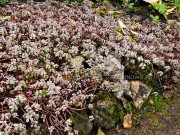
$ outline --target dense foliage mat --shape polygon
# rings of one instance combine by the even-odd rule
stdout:
[[[159,77],[171,69],[176,79],[179,73],[179,42],[180,37],[179,33],[180,27],[179,23],[174,23],[170,24],[164,23],[155,23],[149,20],[143,22],[139,22],[140,18],[136,17],[130,18],[122,11],[122,15],[116,17],[107,13],[103,17],[98,15],[92,8],[85,5],[79,5],[74,3],[59,9],[45,4],[27,5],[23,5],[11,7],[10,6],[0,9],[6,18],[0,20],[0,91],[1,95],[0,100],[0,133],[5,134],[24,134],[32,127],[39,129],[39,123],[44,123],[48,128],[51,133],[55,129],[57,133],[62,134],[66,131],[77,133],[77,131],[73,131],[71,127],[72,121],[68,118],[70,113],[93,107],[89,102],[94,96],[94,92],[101,89],[101,85],[104,79],[108,80],[108,74],[104,75],[104,68],[108,58],[112,58],[121,59],[123,56],[126,60],[126,63],[132,64],[134,68],[139,68],[143,70],[147,69],[148,75],[156,74]],[[158,67],[155,72],[154,66]]]

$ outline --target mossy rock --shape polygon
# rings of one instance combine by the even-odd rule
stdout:
[[[111,93],[105,92],[99,92],[96,96],[93,102],[94,102],[94,109],[93,107],[92,112],[93,114],[95,119],[94,120],[94,126],[98,127],[102,127],[108,130],[115,127],[117,123],[122,122],[122,119],[124,115],[123,111],[123,107],[121,105]]]
[[[79,114],[73,113],[70,117],[71,121],[72,119],[73,128],[74,130],[78,130],[78,135],[88,135],[91,131],[93,127],[93,123],[89,121],[89,118],[86,112],[86,110],[82,110],[84,111],[76,112]]]

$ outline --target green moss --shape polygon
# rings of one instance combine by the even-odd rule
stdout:
[[[112,115],[114,113],[115,109],[115,107],[111,107],[109,111],[110,114]]]
[[[99,116],[103,119],[105,127],[105,128],[108,127],[115,127],[117,123],[122,122],[122,118],[124,117],[124,112],[122,106],[118,102],[115,97],[114,98],[112,94],[111,96],[111,93],[100,92],[96,97],[94,102],[96,103],[95,106],[96,110],[98,110],[98,116]],[[99,123],[96,124],[99,126],[99,124],[101,125],[101,123]]]
[[[111,119],[112,118],[107,116],[109,115],[106,115],[101,109],[98,113],[99,116],[105,120],[115,124],[115,122]]]
[[[164,110],[167,110],[168,106],[167,104],[161,95],[159,95],[154,98],[156,110],[160,112]]]
[[[77,113],[79,114],[73,113],[69,116],[69,119],[71,119],[73,127],[73,130],[77,130],[79,131],[79,135],[85,135],[89,134],[92,129],[92,124],[89,120],[88,116],[86,112],[86,110],[84,110],[79,112]]]
[[[150,124],[154,125],[155,126],[159,126],[159,124],[160,124],[158,119],[156,115],[152,115],[150,116],[151,118],[149,120]]]
[[[68,118],[71,120],[73,125],[77,125],[77,119],[76,121],[73,115],[72,115]]]

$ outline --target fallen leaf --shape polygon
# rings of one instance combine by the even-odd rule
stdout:
[[[125,24],[119,19],[118,22],[119,26],[121,29],[126,28]]]
[[[115,30],[115,33],[118,35],[122,36],[121,32],[119,30]]]
[[[174,88],[174,84],[172,84],[169,80],[165,80],[165,84],[164,82],[165,86],[164,84],[164,89],[172,90]]]
[[[118,11],[108,11],[108,14],[113,15],[120,15],[122,13]]]
[[[165,90],[163,93],[163,97],[167,99],[168,98],[172,97],[172,91],[170,90]]]
[[[150,99],[150,101],[149,101],[151,105],[154,105],[154,100]]]
[[[131,41],[131,42],[136,43],[136,39],[135,41],[131,36],[128,36]]]
[[[170,13],[176,9],[176,6],[172,6],[172,7],[166,10],[166,15],[170,14]]]
[[[96,135],[105,135],[102,131],[100,127],[98,130],[98,134]]]
[[[119,19],[118,22],[120,28],[123,33],[124,35],[125,33],[124,28],[126,28],[125,24]]]
[[[131,128],[132,126],[132,114],[128,114],[124,116],[124,120],[123,125],[124,128]]]
[[[132,31],[131,32],[132,34],[137,35],[139,33]]]
[[[167,89],[171,89],[170,90],[174,88],[174,85],[172,84],[168,84],[167,87]]]

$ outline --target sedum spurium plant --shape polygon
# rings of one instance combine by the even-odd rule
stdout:
[[[139,22],[138,17],[130,18],[123,16],[116,18],[106,13],[103,18],[98,15],[89,7],[85,5],[79,5],[73,3],[69,6],[65,6],[58,9],[49,5],[28,5],[13,7],[9,7],[2,9],[5,14],[12,16],[8,20],[4,20],[0,27],[0,95],[0,134],[26,134],[30,128],[34,128],[38,131],[40,127],[39,123],[43,123],[48,127],[50,134],[54,131],[60,134],[66,132],[77,135],[77,131],[72,130],[73,122],[69,119],[70,113],[94,107],[89,102],[94,96],[94,92],[100,89],[104,78],[108,81],[108,75],[104,76],[105,64],[110,60],[115,60],[124,57],[132,63],[139,62],[138,66],[143,70],[147,66],[152,64],[158,66],[159,70],[157,74],[162,75],[165,70],[174,69],[174,75],[178,75],[179,63],[178,59],[179,53],[179,25],[170,26],[164,23],[157,24],[147,20],[141,24],[135,22]],[[122,33],[118,23],[120,19],[125,25]]]

